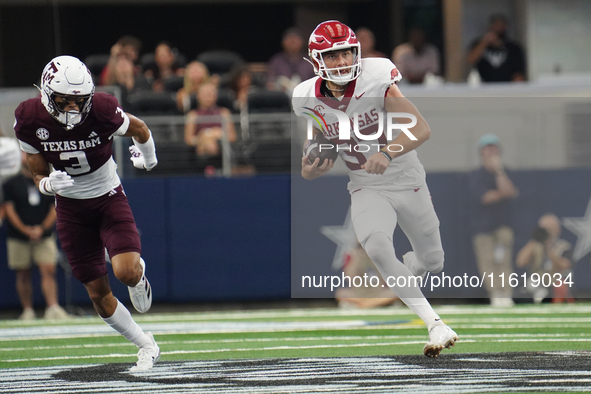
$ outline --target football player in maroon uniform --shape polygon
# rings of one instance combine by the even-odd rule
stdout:
[[[130,149],[134,166],[151,170],[157,163],[154,141],[147,126],[143,121],[121,109],[115,97],[105,93],[95,93],[91,75],[85,64],[75,57],[59,56],[50,61],[43,71],[41,79],[41,96],[22,102],[15,111],[15,131],[22,150],[27,153],[27,162],[41,192],[56,197],[57,229],[61,244],[71,266],[74,277],[84,284],[96,310],[103,320],[126,338],[139,347],[138,362],[131,370],[149,370],[160,357],[160,350],[151,333],[146,333],[138,326],[125,306],[115,298],[109,285],[104,250],[108,251],[115,276],[128,287],[132,304],[142,314],[151,307],[152,295],[150,285],[145,275],[146,264],[141,257],[141,244],[133,216],[116,171],[116,165],[112,156],[113,136],[132,137],[134,144]]]
[[[292,102],[296,115],[304,117],[311,111],[324,118],[324,126],[315,131],[339,146],[339,155],[346,164],[350,178],[348,188],[351,195],[351,215],[355,232],[358,240],[385,279],[420,277],[424,279],[426,272],[437,273],[443,269],[444,255],[439,230],[439,221],[433,206],[425,179],[425,171],[419,160],[415,149],[430,137],[430,128],[415,106],[402,94],[396,84],[401,78],[399,71],[388,58],[362,58],[360,45],[352,29],[337,20],[322,22],[312,33],[309,40],[309,57],[317,77],[304,81],[294,89]],[[454,345],[458,338],[457,334],[443,322],[427,301],[418,285],[411,285],[410,278],[407,286],[392,285],[392,291],[424,321],[428,329],[429,339],[422,352],[429,357],[437,357],[443,349]],[[399,130],[388,139],[381,133],[380,118],[389,113],[410,114],[416,119],[412,127],[413,139]],[[334,165],[333,160],[325,160],[321,166],[318,158],[310,164],[308,155],[302,157],[302,176],[306,179],[314,179],[326,174]],[[344,112],[346,121],[357,118],[358,128],[365,137],[351,136],[346,140],[340,139],[337,117],[333,115],[337,111]],[[403,256],[404,264],[396,256],[392,240],[394,229],[399,224],[414,249]],[[372,145],[363,144],[370,138]]]

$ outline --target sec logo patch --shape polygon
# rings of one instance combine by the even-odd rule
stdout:
[[[43,128],[39,128],[36,132],[36,136],[41,140],[47,140],[49,137],[49,133],[47,129]]]

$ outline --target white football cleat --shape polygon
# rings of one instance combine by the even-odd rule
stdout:
[[[409,269],[414,276],[423,278],[424,280],[427,271],[422,269],[417,266],[417,261],[416,256],[414,251],[411,251],[403,255],[403,262],[405,266]]]
[[[152,342],[152,346],[140,348],[138,355],[138,360],[135,366],[131,367],[129,371],[132,372],[147,371],[153,368],[153,366],[160,358],[161,353],[159,348],[157,344],[154,339],[153,334],[149,332],[145,334],[150,338]]]
[[[143,271],[141,280],[136,286],[132,287],[128,287],[129,292],[131,301],[134,307],[138,312],[143,313],[147,312],[150,309],[152,301],[152,296],[151,287],[145,275],[145,264],[144,260],[140,257],[140,263],[142,267]]]
[[[423,352],[425,356],[430,357],[437,357],[444,348],[448,348],[454,346],[455,342],[459,340],[458,335],[447,325],[443,324],[443,325],[434,326],[429,332],[429,340],[424,347]]]

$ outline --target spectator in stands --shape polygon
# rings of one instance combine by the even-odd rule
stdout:
[[[38,267],[41,278],[41,289],[47,305],[45,319],[66,319],[70,317],[58,303],[56,276],[57,254],[56,240],[53,229],[56,218],[55,204],[54,197],[41,194],[36,186],[23,153],[23,162],[21,168],[21,173],[10,178],[3,186],[5,200],[3,205],[7,219],[6,223],[8,262],[9,269],[16,271],[16,285],[17,293],[23,309],[19,319],[24,320],[32,320],[36,318],[35,312],[33,308],[33,293],[31,275],[31,263],[35,262]]]
[[[440,53],[436,46],[428,42],[425,30],[419,27],[414,27],[409,30],[408,37],[408,42],[398,45],[394,50],[392,54],[392,60],[400,71],[403,77],[403,81],[406,80],[412,84],[420,84],[424,82],[425,76],[429,74],[440,75]]]
[[[111,48],[109,60],[107,64],[102,71],[99,78],[100,82],[99,85],[111,85],[115,84],[114,72],[117,61],[121,56],[131,61],[134,67],[134,74],[138,74],[141,73],[141,69],[138,63],[138,61],[142,43],[139,39],[133,36],[126,35],[120,38]]]
[[[390,305],[399,300],[386,284],[374,264],[360,244],[358,243],[346,253],[343,264],[343,272],[346,277],[350,277],[352,282],[355,277],[362,277],[366,275],[370,278],[373,276],[379,278],[379,283],[375,286],[363,286],[357,287],[352,283],[351,286],[338,288],[335,292],[335,297],[341,308],[369,308]]]
[[[305,54],[304,47],[304,40],[299,30],[292,26],[283,33],[282,43],[283,51],[276,54],[269,60],[267,71],[267,88],[271,90],[279,90],[289,92],[302,81],[306,80],[315,76],[312,65],[304,59]]]
[[[134,64],[126,57],[122,56],[116,59],[112,73],[113,85],[121,87],[121,99],[120,103],[125,111],[134,112],[135,108],[133,106],[127,99],[128,96],[134,93],[150,90],[150,84],[141,73],[136,73]]]
[[[206,65],[198,61],[192,61],[187,66],[185,71],[183,87],[177,92],[177,103],[178,109],[184,113],[188,113],[191,109],[192,96],[196,97],[197,92],[200,86],[210,81],[210,80],[217,85],[219,81],[219,77],[215,79],[211,78],[210,77],[208,69]]]
[[[248,102],[248,94],[257,88],[253,84],[252,73],[247,64],[241,63],[231,68],[228,85],[234,96],[234,107],[237,111],[246,110]]]
[[[194,146],[197,154],[200,159],[208,160],[214,158],[221,159],[220,141],[223,137],[223,127],[227,126],[227,135],[230,142],[236,141],[236,131],[232,120],[230,111],[226,108],[221,108],[216,105],[218,89],[214,83],[208,82],[199,87],[197,96],[198,102],[198,108],[189,112],[187,118],[185,125],[185,141],[187,145]],[[221,165],[218,159],[217,168]]]
[[[164,81],[168,78],[176,76],[183,76],[185,69],[178,58],[176,49],[173,49],[169,43],[163,41],[157,45],[154,54],[154,63],[149,65],[147,70],[144,71],[144,75],[148,81],[152,84],[152,89],[157,92],[161,92],[165,90]]]
[[[516,265],[521,268],[528,268],[529,274],[527,284],[527,288],[532,295],[535,303],[541,303],[549,294],[549,289],[543,286],[543,274],[549,274],[553,279],[552,284],[557,283],[553,274],[560,274],[563,281],[571,271],[573,250],[570,243],[560,238],[561,230],[561,222],[555,214],[547,213],[539,218],[538,224],[532,232],[531,238],[517,254]],[[575,302],[567,284],[563,283],[561,287],[553,287],[552,303],[569,302]],[[537,274],[540,282],[537,287],[532,279],[532,274]]]
[[[375,49],[375,36],[373,32],[368,28],[364,27],[359,27],[355,33],[360,44],[361,48],[361,54],[362,58],[379,57],[386,58],[387,55]]]
[[[472,43],[467,60],[469,65],[477,69],[483,82],[517,82],[526,80],[526,64],[524,52],[521,46],[517,43],[507,38],[507,20],[505,16],[500,14],[490,16],[488,32],[481,38]]]
[[[518,195],[518,190],[511,180],[504,167],[500,155],[500,140],[495,134],[485,134],[479,141],[480,154],[482,166],[468,175],[470,198],[470,208],[471,230],[473,237],[472,241],[479,271],[483,276],[486,272],[485,285],[491,301],[491,305],[498,307],[509,307],[513,305],[512,294],[512,288],[508,286],[502,287],[499,281],[491,281],[489,274],[496,278],[503,274],[507,279],[513,271],[512,266],[512,258],[514,238],[514,232],[512,226],[512,207],[511,200]]]

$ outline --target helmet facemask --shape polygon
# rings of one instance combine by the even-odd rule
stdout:
[[[65,125],[68,130],[83,122],[90,109],[92,95],[65,95],[54,92],[47,94],[48,98],[48,110],[53,117],[61,123]],[[71,100],[75,102],[77,109],[67,109],[70,105]]]
[[[315,69],[315,73],[323,79],[330,81],[338,85],[345,85],[354,80],[358,77],[361,70],[359,58],[359,44],[346,47],[342,47],[321,51],[314,50],[311,54],[313,59],[318,66]],[[340,67],[328,68],[323,58],[327,53],[351,49],[353,59],[351,65]]]

